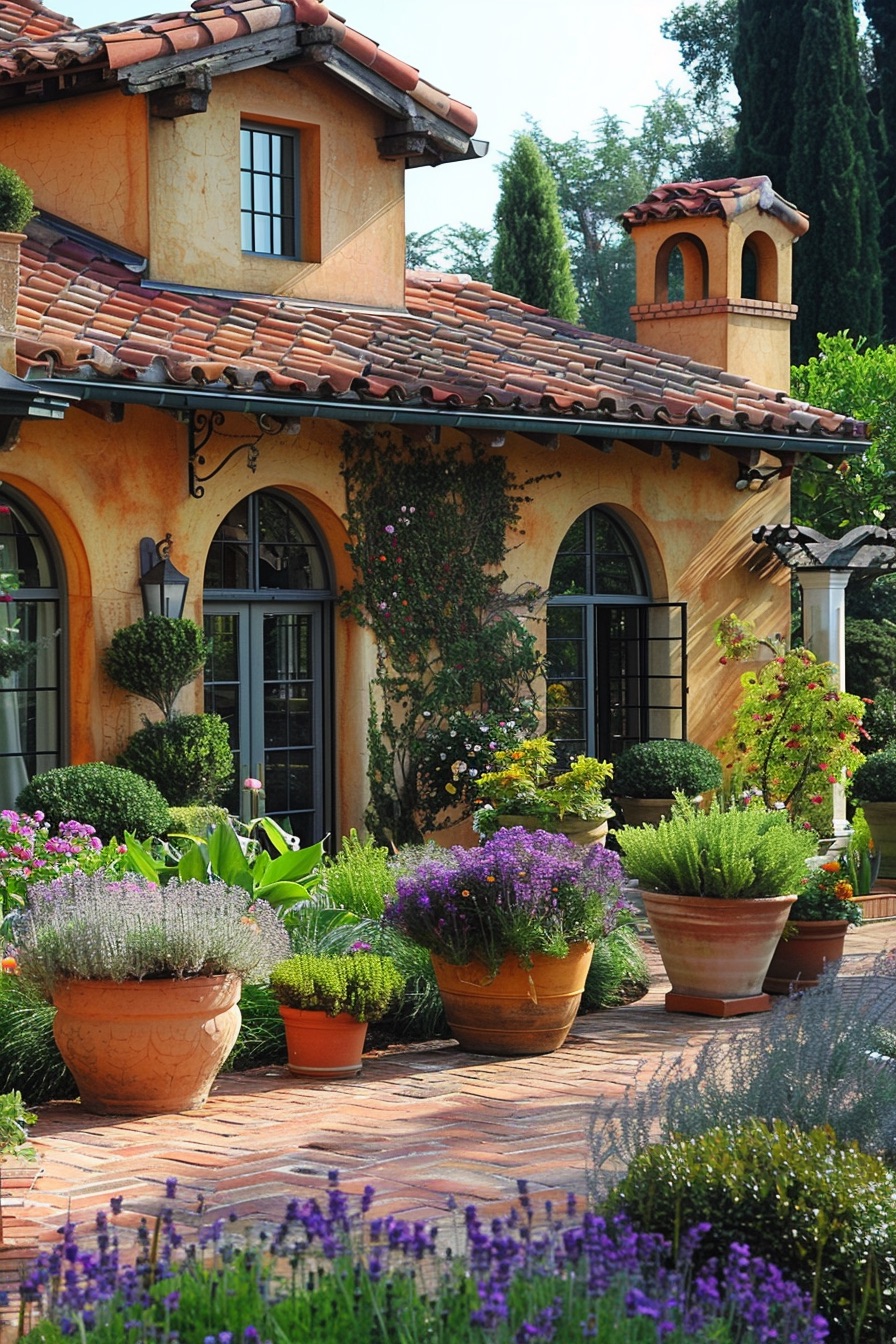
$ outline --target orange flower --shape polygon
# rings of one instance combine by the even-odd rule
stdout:
[[[18,971],[17,959],[13,956],[5,956],[0,961],[0,968],[3,972],[16,974]]]
[[[839,862],[831,861],[821,865],[823,871],[830,873],[836,873],[841,870]]]

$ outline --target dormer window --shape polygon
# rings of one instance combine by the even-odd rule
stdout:
[[[299,150],[298,137],[295,132],[267,126],[244,123],[241,127],[241,245],[243,252],[292,258],[298,257],[298,190]]]

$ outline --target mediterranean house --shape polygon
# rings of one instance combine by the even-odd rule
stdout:
[[[28,637],[48,636],[37,662],[0,686],[0,804],[10,806],[27,775],[62,763],[112,759],[139,725],[141,706],[104,677],[100,659],[114,631],[142,616],[141,576],[158,541],[171,537],[171,561],[189,581],[184,614],[207,624],[219,652],[181,708],[210,707],[228,719],[240,775],[263,774],[269,813],[287,817],[306,840],[362,824],[369,686],[376,667],[369,633],[339,613],[338,595],[351,584],[339,449],[345,429],[364,425],[503,455],[519,480],[542,477],[522,506],[524,542],[509,553],[509,587],[536,583],[551,592],[543,625],[550,681],[562,687],[568,747],[609,758],[634,739],[685,735],[712,745],[724,729],[737,684],[713,645],[713,620],[734,609],[768,633],[788,627],[788,575],[751,539],[755,527],[787,522],[791,467],[805,453],[833,462],[863,450],[862,425],[788,397],[791,252],[809,222],[763,178],[662,186],[624,215],[637,252],[637,344],[592,334],[461,275],[404,272],[404,174],[482,155],[474,113],[314,0],[197,0],[188,11],[82,29],[34,0],[0,0],[0,159],[28,180],[38,213],[13,247],[10,311],[0,316],[5,377],[0,382],[0,567],[21,575],[12,612]]]

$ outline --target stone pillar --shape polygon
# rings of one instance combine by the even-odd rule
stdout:
[[[845,591],[850,579],[850,570],[795,568],[802,594],[803,618],[803,643],[822,661],[829,661],[837,665],[839,689],[845,690]],[[845,794],[842,786],[838,783],[833,788],[833,824],[835,837],[843,835],[847,830]]]
[[[21,243],[25,240],[25,234],[0,232],[0,365],[8,374],[16,375],[15,331],[17,320],[17,305]]]

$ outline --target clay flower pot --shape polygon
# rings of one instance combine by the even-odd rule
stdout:
[[[360,1072],[368,1023],[359,1021],[347,1012],[331,1015],[322,1010],[300,1009],[280,1004],[279,1010],[284,1022],[289,1070],[293,1075],[330,1079],[350,1077]]]
[[[641,890],[644,907],[672,989],[666,996],[666,1009],[724,1017],[769,1009],[771,1003],[763,983],[796,896],[781,896],[752,899],[729,899],[701,896],[687,896]]]
[[[236,974],[204,977],[127,981],[70,980],[57,983],[52,999],[57,1010],[53,1030],[60,1053],[78,1086],[82,1108],[98,1114],[147,1115],[186,1111],[202,1105],[239,1032],[241,980]]]
[[[593,955],[593,944],[586,942],[572,944],[567,958],[559,958],[533,952],[531,969],[522,968],[516,954],[507,955],[494,977],[479,960],[456,966],[431,953],[432,961],[451,1034],[469,1052],[506,1056],[522,1056],[548,1053],[562,1046],[576,1017]]]
[[[848,920],[803,920],[790,922],[786,931],[789,936],[782,937],[775,950],[763,985],[764,991],[771,994],[786,994],[816,985],[821,974],[826,966],[836,964],[842,958]]]

